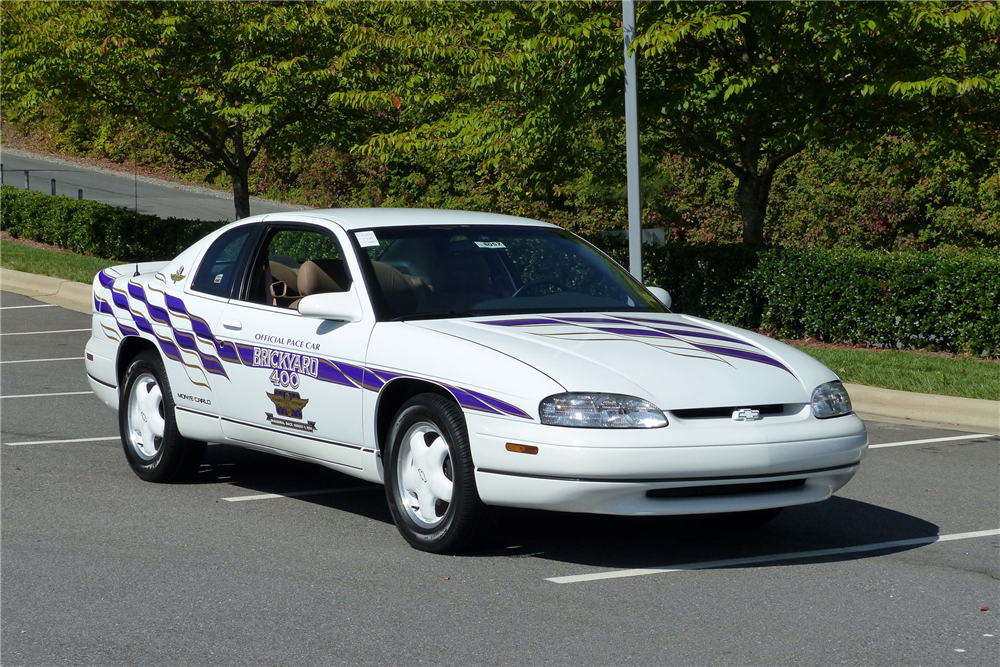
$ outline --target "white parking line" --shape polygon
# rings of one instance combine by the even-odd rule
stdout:
[[[16,395],[0,396],[3,399],[20,398],[55,397],[56,396],[83,395],[93,394],[95,392],[89,391],[82,391],[78,392],[66,392],[50,393],[32,394]]]
[[[68,443],[91,442],[103,441],[120,440],[120,436],[113,436],[109,437],[86,438],[72,439],[50,440],[3,443],[7,446],[17,446],[36,445],[55,444]]]
[[[907,441],[869,445],[869,449],[904,446],[918,444],[972,439],[986,437],[995,437],[991,434],[973,434],[969,435],[946,437]]]
[[[227,497],[221,499],[232,502],[260,500],[279,498],[326,494],[342,493],[360,491],[381,490],[382,487],[375,485],[340,488],[300,491],[296,491],[281,493],[273,493],[245,496]]]
[[[0,334],[3,336],[26,335],[54,334],[59,333],[80,332],[91,331],[91,328],[83,328],[81,329],[55,330],[47,331],[20,332],[6,333]]]
[[[651,568],[622,570],[547,578],[547,581],[562,584],[676,572],[727,567],[734,567],[788,560],[794,560],[868,552],[900,547],[925,545],[940,542],[992,536],[1000,536],[1000,528],[979,531],[932,536],[839,548],[826,549],[703,562]]]
[[[30,305],[14,306],[10,306],[0,307],[0,310],[15,309],[35,308],[48,307],[56,307],[56,304],[39,304],[37,305]]]
[[[47,362],[64,361],[75,361],[85,359],[81,355],[76,357],[60,358],[32,359],[24,360],[12,360],[0,362],[0,364],[27,363]]]

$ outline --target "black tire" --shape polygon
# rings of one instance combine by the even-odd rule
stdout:
[[[159,355],[151,351],[144,351],[131,360],[125,375],[119,400],[119,425],[122,444],[127,459],[132,469],[141,479],[152,482],[173,482],[192,476],[199,466],[206,450],[206,443],[186,439],[178,431],[174,414],[174,403],[166,373]]]
[[[384,462],[385,489],[390,512],[401,535],[416,549],[434,553],[454,553],[475,545],[486,515],[486,509],[478,495],[464,414],[454,402],[438,394],[427,393],[418,395],[406,402],[395,416],[388,436]],[[448,486],[445,481],[450,482],[450,496],[440,489]]]

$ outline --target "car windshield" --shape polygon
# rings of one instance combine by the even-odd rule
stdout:
[[[617,264],[575,235],[559,228],[524,226],[449,226],[394,227],[355,232],[363,261],[368,258],[369,283],[376,285],[372,295],[381,320],[399,320],[551,312],[666,312],[666,308]]]

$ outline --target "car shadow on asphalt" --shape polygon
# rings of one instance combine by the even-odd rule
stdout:
[[[360,480],[317,464],[297,460],[286,457],[224,444],[214,444],[208,447],[204,460],[197,473],[189,482],[193,484],[227,484],[232,491],[227,491],[227,496],[234,497],[262,494],[288,494],[301,501],[356,514],[391,525],[392,519],[386,503],[383,487]],[[322,490],[331,492],[312,494]]]
[[[531,557],[581,565],[621,569],[644,568],[845,548],[932,537],[939,533],[938,526],[918,517],[864,502],[836,496],[824,502],[787,508],[774,520],[760,527],[745,527],[728,515],[673,517],[623,517],[495,508],[483,533],[489,537],[474,551],[466,552],[462,557]],[[393,524],[381,486],[364,482],[319,465],[229,445],[211,445],[193,484],[228,484],[227,495],[287,494],[299,501],[363,516],[386,524]],[[921,545],[888,546],[877,551],[845,552],[795,559],[828,562],[855,559],[916,548]],[[754,567],[775,565],[771,563],[755,563]],[[317,489],[333,492],[313,494]]]
[[[510,510],[501,513],[502,520],[493,534],[491,547],[475,554],[481,556],[528,556],[572,564],[621,569],[649,568],[810,552],[933,537],[939,534],[938,526],[920,518],[876,505],[840,497],[834,497],[824,502],[787,508],[775,519],[760,527],[741,526],[734,516],[714,515],[679,517],[621,517]],[[793,559],[802,562],[830,562],[872,557],[879,554],[909,550],[921,545],[897,546],[872,551],[843,552]],[[763,567],[788,563],[784,561],[729,565],[724,567]]]

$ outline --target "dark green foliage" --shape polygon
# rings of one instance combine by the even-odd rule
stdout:
[[[1000,354],[1000,251],[986,249],[970,251],[945,250],[888,252],[841,249],[779,247],[757,250],[740,245],[673,245],[644,247],[644,282],[663,287],[673,295],[674,310],[788,338],[813,337],[826,342],[859,343],[888,348],[922,348],[995,356]],[[627,249],[623,240],[598,238],[593,240],[621,263],[627,263]]]
[[[60,196],[54,197],[36,192],[21,191],[11,186],[0,186],[2,199],[3,229],[16,238],[23,238],[56,245],[74,252],[103,258],[127,261],[138,260],[142,261],[170,259],[199,238],[227,223],[223,221],[213,222],[193,221],[176,218],[165,219],[91,201],[80,201]]]

